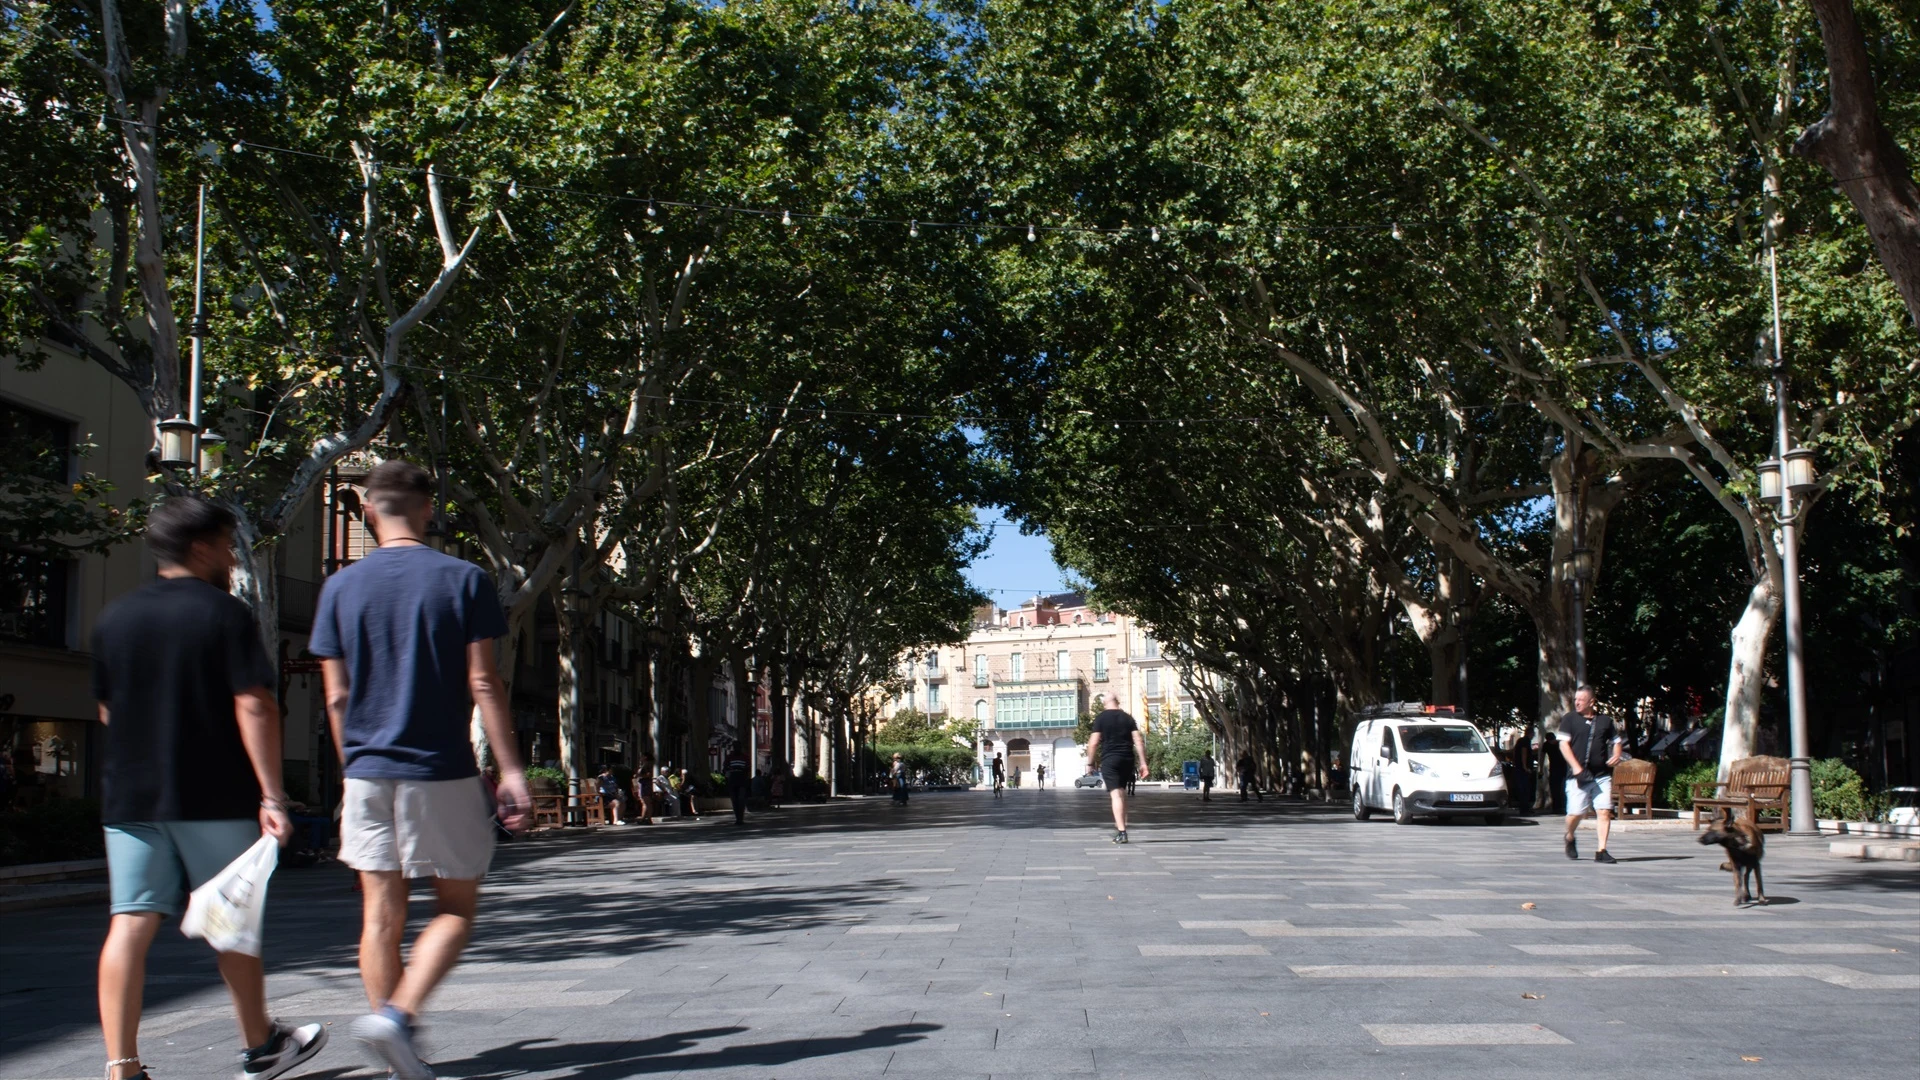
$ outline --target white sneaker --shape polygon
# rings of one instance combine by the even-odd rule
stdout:
[[[260,1047],[243,1051],[239,1080],[273,1080],[311,1059],[324,1047],[327,1041],[327,1031],[322,1023],[310,1023],[293,1028],[275,1021],[269,1040]]]
[[[360,1042],[375,1065],[389,1069],[396,1080],[437,1080],[431,1068],[414,1050],[411,1027],[384,1012],[375,1012],[355,1020],[349,1030],[353,1037]]]

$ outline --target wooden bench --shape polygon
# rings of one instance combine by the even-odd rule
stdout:
[[[1656,777],[1656,768],[1653,762],[1639,759],[1629,759],[1616,765],[1612,773],[1611,790],[1616,816],[1623,817],[1630,816],[1636,806],[1642,808],[1645,817],[1651,818]]]
[[[537,828],[550,826],[555,827],[563,826],[565,822],[565,795],[536,794],[532,796],[533,810],[533,818],[532,827]]]
[[[1771,756],[1755,756],[1738,759],[1730,766],[1726,780],[1694,784],[1692,792],[1693,826],[1697,831],[1704,819],[1710,821],[1718,818],[1720,810],[1730,810],[1750,821],[1763,831],[1786,831],[1788,824],[1789,765],[1785,759]]]

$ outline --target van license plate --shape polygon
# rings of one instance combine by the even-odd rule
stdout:
[[[1455,802],[1484,802],[1485,798],[1484,794],[1475,793],[1473,794],[1460,794],[1456,793],[1449,796],[1450,801]]]

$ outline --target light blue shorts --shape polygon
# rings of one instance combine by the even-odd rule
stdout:
[[[105,844],[109,875],[112,914],[155,912],[176,917],[184,912],[190,890],[204,884],[252,846],[262,836],[259,820],[229,820],[114,823],[105,827]]]

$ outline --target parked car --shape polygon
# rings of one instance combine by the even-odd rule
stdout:
[[[1477,729],[1448,710],[1442,712],[1426,706],[1401,704],[1367,710],[1358,720],[1349,756],[1354,817],[1365,822],[1375,810],[1390,811],[1396,823],[1409,824],[1422,817],[1478,816],[1491,825],[1505,820],[1510,803],[1500,763]]]
[[[1098,788],[1104,786],[1104,781],[1098,770],[1088,772],[1076,778],[1073,785],[1077,788]]]

